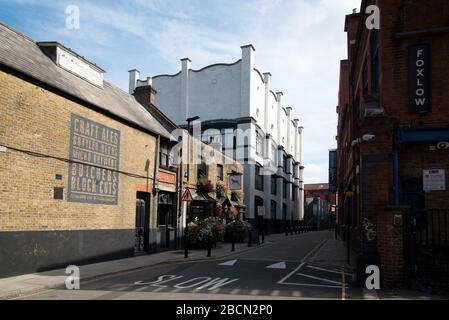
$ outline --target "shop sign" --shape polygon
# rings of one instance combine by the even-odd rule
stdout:
[[[242,188],[242,175],[240,174],[229,175],[229,189],[232,190],[241,190]]]
[[[445,191],[446,189],[446,179],[445,170],[443,169],[431,169],[427,170],[423,170],[423,184],[424,190],[425,192],[438,191]]]
[[[413,45],[409,47],[409,90],[410,112],[424,114],[431,112],[432,107],[431,102],[432,97],[431,84],[431,48],[429,44],[420,44],[418,45]]]

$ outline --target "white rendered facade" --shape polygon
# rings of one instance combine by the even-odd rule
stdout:
[[[263,202],[265,217],[273,227],[289,220],[303,220],[303,202],[302,129],[298,119],[292,119],[291,109],[284,106],[282,100],[282,92],[274,92],[271,87],[271,76],[269,72],[261,74],[255,67],[255,50],[252,45],[242,46],[242,58],[233,64],[217,64],[208,66],[199,70],[191,70],[191,61],[187,58],[181,60],[181,71],[174,75],[158,75],[143,81],[139,80],[139,71],[130,71],[130,92],[134,91],[135,87],[144,84],[151,84],[156,91],[156,104],[171,120],[179,125],[185,125],[188,117],[200,116],[202,123],[203,141],[217,143],[225,152],[245,164],[244,182],[246,217],[253,220],[257,215],[257,207]],[[262,169],[263,190],[257,190],[255,179],[256,165]],[[276,175],[276,194],[272,194],[272,173]],[[246,133],[246,138],[234,138],[236,129]],[[257,135],[263,139],[262,144],[258,143]],[[271,166],[271,173],[263,170]],[[288,168],[283,168],[285,162]],[[288,184],[284,189],[283,183]]]

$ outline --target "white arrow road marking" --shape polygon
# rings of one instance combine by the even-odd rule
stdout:
[[[268,266],[265,268],[276,269],[286,269],[286,263],[284,262],[278,262],[280,263],[276,263]]]
[[[234,266],[234,264],[238,261],[236,260],[232,260],[222,263],[218,264],[221,266]]]

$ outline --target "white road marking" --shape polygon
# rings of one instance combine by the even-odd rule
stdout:
[[[175,285],[173,287],[183,289],[195,287],[211,280],[213,280],[209,277],[196,277],[198,278],[194,278]],[[185,285],[188,283],[189,283],[189,285]]]
[[[298,266],[298,267],[283,278],[279,281],[278,280],[277,284],[286,285],[306,286],[313,287],[332,288],[340,289],[343,287],[339,285],[338,286],[334,285],[323,285],[317,284],[303,283],[285,282],[285,281],[300,270],[305,264],[305,261]],[[346,285],[343,286],[346,287]]]
[[[342,272],[343,271],[339,271],[327,269],[323,268],[310,265],[307,265],[307,267],[313,269],[321,271],[329,272],[330,273],[341,274]],[[344,274],[347,275],[351,275],[353,274],[347,273]]]
[[[305,274],[301,273],[296,273],[296,275],[300,276],[317,280],[334,284],[339,285],[343,284],[341,283],[343,282],[329,280],[325,278],[318,277]]]
[[[218,264],[221,266],[234,266],[234,264],[238,261],[236,260],[232,260],[222,263]]]
[[[322,285],[306,283],[293,283],[285,282],[281,284],[288,285],[305,286],[314,287],[331,288],[341,289],[341,286],[326,285]]]
[[[286,276],[276,283],[280,284],[284,284],[285,279],[286,280],[298,271],[303,267],[305,263],[301,263],[298,267]]]
[[[280,263],[276,263],[268,266],[265,268],[276,269],[286,269],[286,263],[284,262],[278,262]]]

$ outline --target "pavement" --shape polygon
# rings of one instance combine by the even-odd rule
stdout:
[[[184,258],[184,250],[170,251],[116,260],[107,261],[93,264],[79,266],[80,270],[80,278],[84,281],[91,280],[111,275],[143,269],[151,266],[187,262],[195,262],[213,260],[248,251],[276,242],[286,237],[283,233],[273,235],[265,236],[265,243],[258,245],[254,243],[250,248],[247,243],[235,244],[235,252],[231,252],[231,244],[220,243],[217,247],[212,249],[211,257],[206,257],[206,250],[190,250],[188,259]],[[64,286],[67,275],[64,268],[50,271],[22,275],[0,279],[0,300],[10,299],[25,295],[31,294],[48,289]],[[289,238],[296,238],[302,235],[290,235]]]

